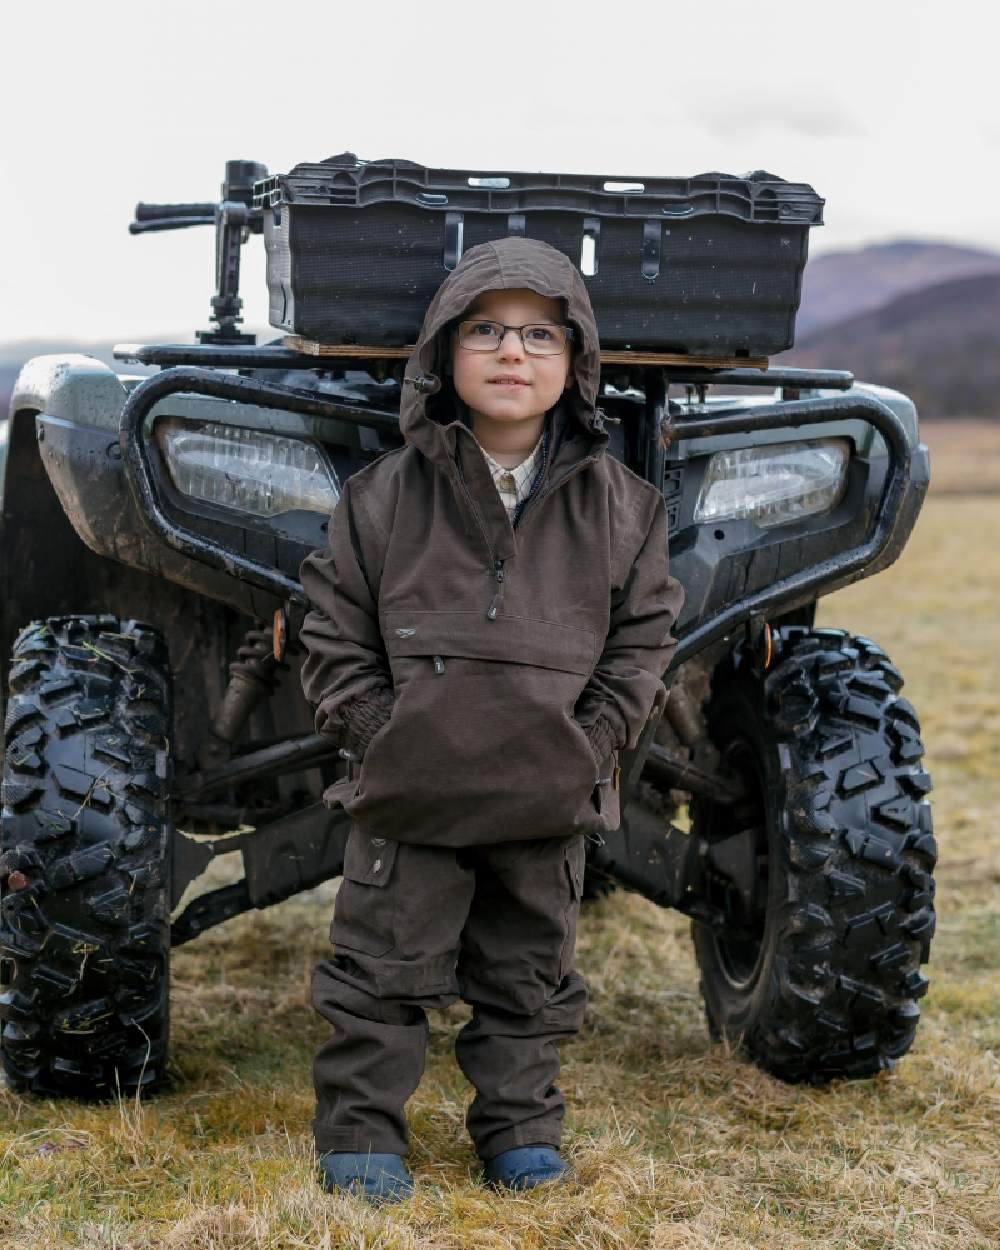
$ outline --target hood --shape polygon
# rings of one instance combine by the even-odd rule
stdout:
[[[600,352],[597,328],[587,291],[579,271],[566,255],[544,242],[516,237],[507,237],[471,248],[437,291],[428,308],[416,346],[406,365],[400,411],[400,426],[404,437],[433,459],[454,453],[459,430],[464,428],[454,404],[447,401],[451,386],[444,373],[448,349],[444,332],[484,291],[522,288],[565,301],[568,322],[575,330],[571,373],[573,382],[560,405],[566,419],[565,436],[584,435],[588,451],[608,440],[595,406],[600,382]]]

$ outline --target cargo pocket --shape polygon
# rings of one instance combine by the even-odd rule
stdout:
[[[572,969],[574,960],[578,918],[582,894],[585,863],[585,843],[583,835],[576,835],[570,842],[566,851],[565,866],[567,899],[564,911],[564,938],[560,953],[558,974],[560,983]]]
[[[335,947],[377,958],[386,954],[395,947],[395,910],[394,891],[386,888],[392,881],[399,843],[390,840],[371,837],[353,827],[348,836],[342,882],[336,899],[330,937]]]
[[[600,766],[598,780],[593,792],[593,803],[600,817],[600,828],[606,832],[614,832],[620,827],[620,791],[621,773],[618,752],[613,752]]]

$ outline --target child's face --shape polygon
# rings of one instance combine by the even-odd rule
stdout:
[[[491,351],[471,350],[459,346],[457,333],[453,336],[452,363],[454,385],[459,396],[474,414],[507,424],[537,419],[554,405],[567,385],[572,350],[569,345],[557,355],[527,354],[518,332],[508,331],[497,348]],[[534,324],[565,325],[561,301],[545,297],[526,288],[483,292],[463,316],[463,320],[488,320],[511,326]]]

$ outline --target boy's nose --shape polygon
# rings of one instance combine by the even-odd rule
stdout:
[[[524,359],[524,346],[519,332],[514,329],[506,329],[497,350],[497,358],[501,360],[510,359]]]

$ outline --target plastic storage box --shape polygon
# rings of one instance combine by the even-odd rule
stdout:
[[[431,296],[468,247],[514,234],[543,240],[565,252],[580,268],[590,292],[603,347],[712,356],[767,356],[791,347],[810,227],[822,223],[823,200],[806,184],[788,182],[761,171],[741,177],[712,173],[689,178],[603,176],[431,169],[405,160],[363,161],[348,153],[256,183],[255,206],[263,208],[271,325],[326,344],[401,346],[414,342]]]

